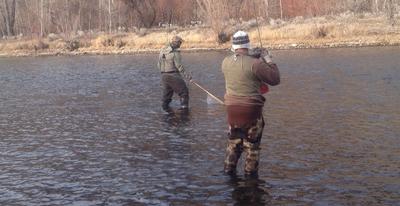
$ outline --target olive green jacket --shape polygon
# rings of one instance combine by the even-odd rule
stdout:
[[[261,59],[250,56],[246,53],[236,53],[229,56],[224,59],[222,65],[222,69],[225,79],[225,85],[226,89],[225,100],[225,105],[263,105],[265,100],[260,91],[261,84],[267,84],[271,86],[279,85],[280,81],[280,74],[277,65],[273,63],[267,63]]]
[[[182,63],[180,51],[178,49],[174,49],[170,46],[163,48],[160,52],[157,67],[158,65],[158,67],[162,73],[182,72],[185,70],[182,64]]]
[[[230,95],[241,96],[252,96],[259,95],[259,89],[261,85],[261,81],[257,77],[252,71],[253,64],[254,64],[256,59],[250,56],[246,55],[238,55],[234,54],[236,55],[229,56],[225,58],[222,64],[222,71],[224,75],[225,79],[226,93]]]

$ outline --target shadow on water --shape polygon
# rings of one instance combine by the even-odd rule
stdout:
[[[180,109],[176,110],[170,109],[162,116],[162,121],[166,123],[168,124],[166,125],[173,127],[184,126],[189,124],[191,118],[191,114],[189,109]]]
[[[250,205],[255,206],[259,206],[270,205],[272,198],[268,192],[266,186],[266,182],[258,178],[250,177],[240,177],[236,175],[231,175],[227,183],[233,188],[232,193],[232,198],[235,206],[246,206]]]

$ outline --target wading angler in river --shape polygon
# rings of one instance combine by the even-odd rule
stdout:
[[[181,60],[181,55],[179,49],[183,42],[182,38],[178,36],[174,36],[171,40],[170,44],[166,47],[161,50],[159,56],[158,63],[158,67],[160,70],[162,76],[161,81],[163,89],[162,108],[166,111],[170,111],[169,105],[172,100],[173,94],[176,93],[180,98],[181,109],[188,109],[189,103],[189,93],[188,88],[182,76],[182,75],[190,81],[193,78],[188,74],[186,73]]]
[[[245,175],[258,176],[258,168],[260,152],[260,145],[263,129],[265,124],[262,113],[265,99],[262,95],[262,91],[263,85],[267,84],[273,86],[280,84],[280,75],[277,65],[273,63],[267,51],[254,55],[250,54],[250,42],[248,34],[243,31],[237,31],[233,37],[233,41],[232,50],[234,54],[227,57],[223,60],[222,69],[225,79],[226,94],[225,95],[225,102],[229,127],[228,142],[226,150],[226,156],[224,164],[224,169],[227,174],[235,174],[238,161],[243,151],[246,153],[245,162]]]

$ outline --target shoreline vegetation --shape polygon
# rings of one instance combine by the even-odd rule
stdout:
[[[270,50],[316,48],[358,47],[373,46],[400,46],[400,26],[388,20],[385,15],[367,13],[361,14],[343,13],[338,15],[309,18],[298,17],[287,21],[280,20],[260,21],[251,20],[244,22],[228,22],[223,33],[217,33],[207,26],[199,26],[186,28],[178,27],[143,29],[128,33],[124,32],[110,34],[104,33],[92,34],[79,31],[74,35],[70,35],[50,34],[44,38],[30,38],[19,36],[9,39],[0,40],[0,57],[27,56],[86,55],[131,54],[148,53],[158,53],[160,48],[166,45],[169,39],[174,35],[180,35],[185,41],[181,49],[185,52],[212,51],[217,50],[229,50],[231,45],[230,37],[236,30],[244,30],[249,32],[251,39],[252,46],[260,46],[258,27],[260,31],[262,46]],[[400,17],[396,16],[394,22],[400,22]]]

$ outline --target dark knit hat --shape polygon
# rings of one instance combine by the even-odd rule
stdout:
[[[250,42],[249,37],[247,33],[243,31],[238,31],[233,35],[232,44],[232,49],[235,50],[241,48],[245,48],[249,49],[250,47]]]

